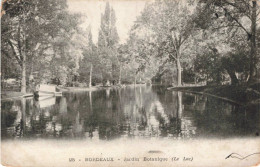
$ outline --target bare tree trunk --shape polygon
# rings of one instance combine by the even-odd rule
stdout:
[[[119,77],[118,84],[121,85],[121,65],[120,63],[119,72]]]
[[[235,71],[231,70],[227,70],[228,75],[229,74],[231,81],[231,85],[237,85],[239,82],[236,75],[235,76]]]
[[[26,57],[24,54],[22,64],[22,73],[21,88],[21,93],[26,93]]]
[[[22,56],[22,60],[21,65],[22,71],[21,86],[21,93],[26,93],[26,54],[25,47],[26,45],[24,44],[24,49],[22,49],[21,42],[21,29],[20,22],[19,20],[18,33],[18,47],[19,55]],[[23,41],[24,39],[24,42],[26,41],[24,37]]]
[[[89,83],[89,88],[93,87],[92,86],[92,70],[93,66],[91,62],[90,70]]]
[[[135,73],[134,80],[134,86],[136,86],[136,75]]]
[[[114,80],[116,80],[116,64],[112,62],[112,72],[111,76],[112,80],[112,84],[114,85]]]
[[[254,80],[255,70],[255,61],[254,63],[257,54],[256,43],[256,0],[253,0],[252,3],[253,4],[252,9],[251,22],[252,20],[251,29],[251,33],[250,42],[251,46],[250,59],[250,69],[249,78],[248,82],[252,82]]]
[[[178,56],[176,60],[178,74],[177,75],[177,86],[182,86],[182,72],[180,61]]]

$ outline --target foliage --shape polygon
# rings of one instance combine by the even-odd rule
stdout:
[[[119,44],[119,38],[116,25],[116,13],[112,6],[107,1],[104,13],[101,16],[98,42],[94,45],[90,26],[86,31],[79,29],[80,15],[68,13],[66,0],[49,0],[45,1],[37,0],[32,1],[26,0],[11,0],[3,2],[1,22],[1,43],[2,63],[1,70],[3,79],[16,78],[21,80],[22,92],[30,82],[30,78],[33,74],[37,83],[44,82],[73,86],[80,85],[79,82],[86,84],[104,83],[108,80],[119,83],[155,82],[163,84],[172,84],[180,86],[184,83],[206,82],[210,84],[223,84],[230,80],[232,85],[251,81],[257,78],[256,71],[260,69],[259,58],[260,30],[258,26],[259,5],[255,0],[249,1],[239,0],[235,1],[223,0],[199,0],[177,1],[157,0],[147,3],[140,16],[136,20],[129,33],[129,38],[125,44]]]
[[[200,0],[197,11],[198,11],[197,25],[201,28],[206,29],[211,29],[215,30],[220,29],[225,31],[228,35],[228,39],[232,39],[237,33],[242,33],[238,31],[242,29],[243,36],[247,38],[247,42],[249,45],[250,50],[249,57],[249,77],[248,81],[250,82],[254,80],[256,76],[256,66],[258,61],[257,58],[257,26],[258,22],[257,18],[259,17],[259,3],[255,0],[249,1],[239,0],[235,1],[223,0],[219,1],[215,0],[206,1],[204,0]]]
[[[100,57],[100,61],[103,67],[104,67],[102,70],[102,74],[103,80],[112,80],[110,79],[116,80],[117,76],[115,73],[117,66],[117,52],[116,54],[118,42],[119,39],[116,27],[115,25],[116,21],[116,17],[114,9],[110,6],[109,2],[107,2],[106,5],[104,14],[101,15],[101,22],[98,39],[98,48]]]
[[[22,91],[25,92],[26,82],[26,73],[30,75],[36,70],[46,70],[54,65],[57,66],[54,62],[57,57],[66,56],[68,43],[71,36],[77,31],[78,19],[78,15],[69,14],[67,10],[66,0],[49,0],[45,1],[37,0],[34,1],[22,0],[3,1],[3,12],[1,24],[2,28],[1,30],[2,36],[1,40],[2,44],[1,51],[3,55],[9,58],[15,59],[18,65],[20,66],[22,74]],[[40,75],[43,75],[41,71],[39,71]]]
[[[87,40],[88,38],[87,45],[88,46],[83,49],[83,57],[79,65],[79,81],[81,82],[85,82],[85,83],[89,82],[90,69],[92,65],[93,69],[92,82],[96,83],[98,82],[102,82],[102,70],[101,72],[102,67],[100,61],[100,59],[98,49],[95,45],[92,40],[92,36],[91,29],[89,26],[88,31]]]
[[[137,20],[136,26],[133,28],[139,31],[143,30],[150,34],[148,35],[150,46],[154,48],[155,46],[157,49],[157,56],[165,60],[162,60],[162,63],[168,60],[168,63],[175,62],[178,70],[178,85],[180,86],[182,81],[181,77],[182,65],[184,58],[187,54],[186,54],[189,49],[190,36],[196,31],[193,22],[192,11],[189,6],[177,1],[156,1],[153,3],[151,3],[146,6],[141,16]]]
[[[194,71],[196,71],[198,82],[204,81],[211,82],[215,83],[220,84],[222,80],[222,77],[223,69],[221,65],[221,61],[220,57],[217,52],[218,51],[210,51],[201,55],[197,55],[197,57],[194,62]]]

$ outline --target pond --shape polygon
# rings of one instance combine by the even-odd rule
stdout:
[[[126,88],[118,89],[106,88],[108,89],[89,92],[65,92],[62,97],[49,97],[41,98],[37,101],[33,99],[26,99],[3,101],[1,103],[1,132],[3,140],[18,139],[66,139],[73,140],[77,139],[84,140],[110,140],[122,138],[131,139],[173,139],[220,138],[247,137],[255,137],[259,133],[260,127],[260,111],[248,111],[241,106],[235,105],[222,100],[207,96],[166,90],[166,87],[158,86],[143,86],[127,86]]]

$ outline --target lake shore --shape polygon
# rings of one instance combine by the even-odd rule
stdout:
[[[63,92],[78,91],[95,91],[101,89],[100,87],[90,87],[92,88],[88,87],[64,87],[58,86],[58,89]]]
[[[63,92],[72,92],[76,91],[74,92],[81,91],[93,91],[105,89],[110,88],[123,88],[127,86],[125,85],[120,85],[104,86],[99,85],[97,86],[92,86],[91,88],[89,87],[64,87],[58,86],[58,89]]]
[[[110,88],[123,88],[126,86],[124,85],[122,86],[118,85],[106,86],[102,86],[98,85],[98,86],[86,87],[71,87],[57,86],[57,89],[62,92],[77,92],[82,91],[80,92],[89,91],[95,91]],[[6,100],[10,99],[21,98],[30,96],[34,96],[33,95],[32,93],[24,93],[12,91],[6,91],[2,90],[1,95],[1,100]]]
[[[182,87],[171,87],[166,89],[170,90],[181,91],[195,93],[211,96],[225,100],[236,104],[243,105],[250,108],[252,108],[251,107],[260,109],[260,82],[249,85],[240,85],[236,86],[230,85],[207,86],[202,86]]]

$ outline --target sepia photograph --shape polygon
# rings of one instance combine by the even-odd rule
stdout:
[[[1,0],[1,150],[1,166],[12,167],[45,167],[56,166],[65,167],[70,166],[75,167],[168,167],[172,166],[185,167],[211,167],[215,166],[232,167],[260,167],[260,9],[260,0]]]

